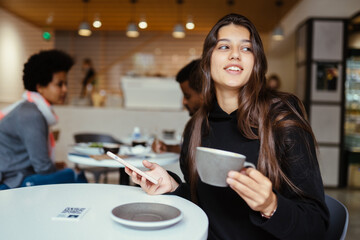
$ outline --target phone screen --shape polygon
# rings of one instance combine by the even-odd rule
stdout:
[[[114,154],[109,151],[105,153],[115,160],[119,162],[133,171],[134,171],[138,174],[144,177],[151,182],[155,184],[158,184],[158,181],[141,170],[132,165],[128,162]]]

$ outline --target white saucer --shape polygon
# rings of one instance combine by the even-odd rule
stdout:
[[[156,229],[160,229],[164,228],[169,227],[177,223],[181,220],[183,216],[182,212],[178,209],[174,207],[165,204],[146,202],[136,202],[122,205],[115,207],[111,212],[111,218],[115,221],[127,227],[138,229],[152,230]]]

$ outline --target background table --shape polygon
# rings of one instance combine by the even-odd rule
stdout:
[[[114,160],[108,159],[110,160],[97,160],[83,154],[72,153],[68,153],[68,160],[74,163],[83,165],[99,167],[120,168],[120,174],[119,183],[125,185],[129,185],[129,179],[128,175],[124,172],[124,165]],[[144,169],[142,162],[145,159],[151,162],[157,163],[161,166],[169,165],[175,163],[179,160],[179,154],[169,152],[167,153],[156,154],[148,155],[152,157],[144,157],[138,156],[126,158],[126,160],[137,168]]]
[[[141,188],[128,186],[107,184],[60,184],[58,185],[47,185],[6,190],[0,191],[0,237],[5,240],[26,239],[47,240],[68,239],[105,240],[109,239],[136,240],[144,239],[149,240],[181,240],[185,239],[198,240],[207,240],[208,220],[204,212],[196,205],[191,202],[177,196],[167,195],[152,196],[145,193]],[[110,214],[113,208],[120,205],[134,202],[153,202],[167,204],[175,207],[182,211],[183,219],[176,224],[167,228],[156,230],[139,230],[128,228],[112,220]],[[89,210],[80,221],[58,220],[51,219],[62,211],[65,207],[89,207]]]

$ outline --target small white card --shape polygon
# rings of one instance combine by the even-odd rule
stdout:
[[[78,221],[84,216],[89,209],[90,208],[80,207],[66,207],[56,216],[52,217],[52,220],[63,220]]]

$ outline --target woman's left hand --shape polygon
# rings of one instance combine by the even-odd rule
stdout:
[[[267,216],[270,216],[277,207],[277,198],[276,194],[272,190],[272,183],[269,178],[265,176],[260,172],[253,168],[245,168],[238,172],[234,171],[230,171],[228,174],[227,182],[232,189],[239,194],[239,195],[248,205],[253,211],[258,211]]]

